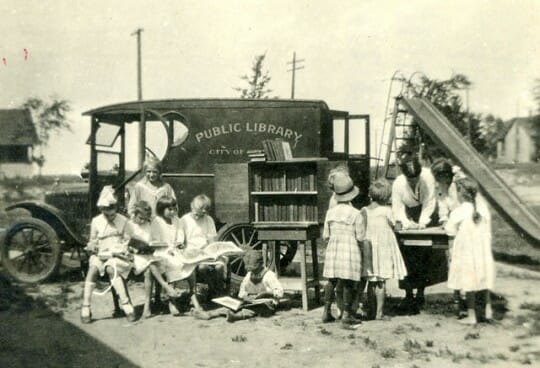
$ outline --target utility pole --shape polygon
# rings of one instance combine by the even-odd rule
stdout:
[[[146,124],[144,110],[141,102],[140,109],[139,136],[139,147],[138,158],[139,168],[143,166],[145,159],[146,135]],[[137,28],[131,35],[136,35],[137,39],[137,80],[138,100],[142,102],[142,65],[141,38],[142,28]]]
[[[294,99],[295,91],[295,71],[304,68],[304,66],[296,66],[297,63],[300,63],[305,61],[305,59],[296,59],[296,52],[293,52],[293,59],[292,61],[287,63],[288,64],[292,64],[292,69],[288,70],[289,71],[287,72],[292,71],[292,80],[291,95],[291,99]]]

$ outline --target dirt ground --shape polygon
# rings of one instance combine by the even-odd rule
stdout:
[[[112,301],[110,295],[94,297],[93,306],[94,324],[82,325],[78,319],[83,283],[75,277],[37,286],[2,285],[0,309],[0,367],[133,367],[268,367],[344,367],[349,365],[369,367],[475,367],[481,365],[492,367],[540,366],[540,295],[536,289],[540,284],[540,273],[497,263],[498,271],[494,301],[496,322],[491,324],[482,323],[474,327],[462,326],[452,314],[449,291],[443,283],[428,289],[426,310],[414,316],[395,315],[395,307],[403,293],[392,282],[388,288],[388,314],[392,316],[391,321],[365,321],[354,331],[342,330],[337,323],[325,324],[320,323],[321,307],[316,307],[307,312],[301,310],[297,294],[290,294],[291,305],[270,318],[259,318],[231,323],[222,318],[208,321],[197,320],[188,315],[175,317],[165,313],[129,324],[124,318],[111,319]],[[129,287],[139,315],[143,300],[142,283],[132,282]]]

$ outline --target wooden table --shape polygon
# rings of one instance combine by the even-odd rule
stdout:
[[[449,238],[442,227],[433,227],[420,230],[404,230],[396,231],[396,236],[408,271],[408,275],[404,280],[400,281],[400,288],[414,288],[433,285],[447,280],[448,274],[448,260]]]
[[[257,222],[252,224],[258,230],[258,241],[268,241],[272,243],[274,258],[273,266],[278,276],[280,272],[279,267],[279,246],[275,245],[277,241],[298,241],[298,249],[300,257],[302,302],[303,310],[307,311],[309,309],[308,290],[313,287],[315,290],[316,303],[320,304],[320,288],[318,262],[316,242],[320,235],[319,224],[314,222]],[[309,241],[311,247],[312,267],[312,279],[309,280],[307,274],[307,268],[306,245]]]
[[[404,246],[412,246],[431,247],[434,249],[448,249],[449,238],[445,231],[442,227],[431,227],[420,230],[404,230],[396,231],[396,235],[399,243]]]

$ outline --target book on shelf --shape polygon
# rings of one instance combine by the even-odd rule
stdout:
[[[246,301],[227,296],[222,297],[214,298],[213,297],[212,302],[226,307],[236,312],[245,307],[249,307],[251,306],[269,303],[275,301],[271,298],[265,298],[255,299],[248,301]]]

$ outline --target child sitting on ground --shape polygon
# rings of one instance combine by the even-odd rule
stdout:
[[[183,216],[180,220],[185,236],[186,249],[188,252],[201,250],[211,243],[216,241],[216,227],[213,219],[207,214],[211,206],[211,202],[210,198],[203,194],[195,197],[191,203],[191,211]],[[197,279],[208,283],[209,298],[223,294],[226,274],[226,266],[227,261],[225,259],[212,262],[203,262],[198,265],[197,270]]]
[[[195,292],[195,278],[194,271],[197,265],[183,264],[180,253],[184,247],[185,237],[183,227],[180,220],[177,215],[177,206],[175,198],[164,196],[159,198],[156,204],[156,216],[152,222],[151,227],[150,245],[161,247],[153,253],[158,261],[160,274],[165,274],[166,281],[170,284],[182,280],[188,280],[190,291],[192,304],[196,310],[200,308]],[[169,307],[171,314],[176,315],[180,313],[171,297],[169,301]],[[174,295],[168,295],[174,298],[176,293],[172,287],[167,289]]]
[[[134,248],[134,273],[137,275],[144,272],[145,301],[143,312],[143,317],[147,318],[151,316],[151,311],[150,307],[154,280],[156,280],[172,299],[180,296],[180,292],[175,289],[164,280],[158,267],[157,260],[153,253],[155,248],[150,247],[152,207],[145,201],[138,201],[133,206],[133,215],[130,221],[131,239],[129,244],[131,248]]]
[[[477,323],[478,319],[475,312],[475,301],[477,291],[485,294],[485,317],[489,322],[493,317],[490,292],[494,287],[495,271],[494,261],[491,246],[491,218],[487,205],[478,192],[478,183],[467,177],[456,180],[457,193],[460,204],[450,215],[445,227],[448,234],[454,236],[450,266],[448,277],[448,288],[456,290],[460,290],[466,293],[467,317],[460,322],[466,324],[473,325]]]
[[[91,222],[90,241],[85,249],[91,253],[88,272],[86,276],[83,294],[83,302],[81,310],[81,323],[92,323],[91,300],[98,275],[103,276],[107,272],[112,286],[120,298],[121,307],[125,313],[127,318],[130,322],[135,320],[135,313],[127,292],[124,280],[128,277],[132,267],[129,257],[127,245],[129,239],[126,232],[128,225],[128,219],[117,213],[117,201],[112,186],[105,186],[100,194],[97,204],[101,214],[93,218]]]
[[[244,257],[244,261],[247,272],[240,286],[238,297],[246,302],[246,306],[236,313],[226,308],[220,308],[212,311],[193,314],[197,319],[209,319],[221,316],[226,316],[228,322],[234,322],[240,320],[252,318],[257,316],[266,317],[273,315],[279,303],[279,299],[283,298],[284,292],[283,288],[274,272],[264,267],[262,251],[251,250]],[[273,300],[251,305],[249,303],[261,298]]]
[[[366,238],[371,245],[371,258],[364,257],[363,262],[363,275],[369,283],[368,286],[368,304],[370,308],[369,318],[374,318],[378,320],[382,320],[386,319],[383,312],[385,297],[385,281],[388,279],[403,279],[407,274],[407,270],[398,245],[397,240],[392,228],[394,221],[391,207],[388,206],[388,202],[391,196],[391,185],[385,180],[376,180],[369,188],[369,194],[372,202],[361,210],[365,215],[364,219],[366,222]]]

